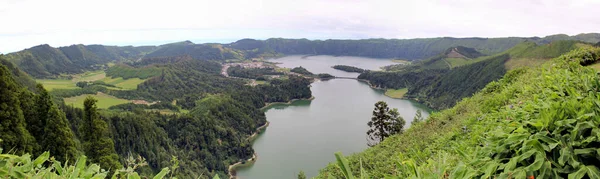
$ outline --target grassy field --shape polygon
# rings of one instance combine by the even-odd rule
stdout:
[[[100,70],[98,71],[94,71],[86,72],[82,74],[73,75],[73,82],[86,81],[95,81],[100,80],[106,77],[106,75],[104,71]]]
[[[407,93],[408,89],[407,88],[403,88],[401,89],[387,89],[385,93],[386,96],[393,98],[401,98]]]
[[[110,77],[106,77],[99,81],[102,81],[108,84],[111,84],[116,86],[119,87],[115,89],[130,90],[132,90],[137,89],[137,85],[138,85],[144,82],[145,80],[138,78],[131,78],[126,80],[121,77],[115,78]]]
[[[66,79],[41,79],[35,80],[39,83],[43,84],[45,88],[49,91],[56,89],[74,89],[78,88],[75,83],[82,81],[102,81],[108,84],[116,85],[118,88],[109,87],[109,89],[122,90],[132,90],[137,89],[137,85],[143,83],[145,80],[138,78],[131,78],[126,80],[120,77],[118,78],[107,77],[105,71],[93,71],[87,72],[82,74],[72,75],[73,79],[72,80]]]
[[[549,60],[545,59],[527,58],[512,58],[505,63],[505,68],[509,70],[514,69],[518,67],[526,67],[524,66],[530,67],[534,67],[539,66],[545,62]]]
[[[261,80],[256,80],[256,82],[254,82],[258,85],[265,84],[268,82]]]
[[[62,79],[39,79],[35,82],[43,84],[44,88],[49,91],[51,91],[55,89],[74,89],[78,88],[72,80]]]
[[[93,95],[87,94],[69,98],[65,98],[64,100],[67,105],[72,104],[74,107],[83,108],[83,103],[86,97],[91,96],[92,96],[98,100],[97,104],[98,108],[106,109],[107,108],[115,105],[129,103],[130,101],[128,100],[117,98],[113,96],[102,93],[100,93]]]
[[[470,63],[470,60],[467,60],[463,58],[447,58],[443,60],[446,60],[451,66],[451,68],[456,68],[454,67],[465,65]]]

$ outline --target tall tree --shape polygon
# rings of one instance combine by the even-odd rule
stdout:
[[[413,117],[413,122],[412,120],[411,125],[413,125],[420,122],[424,120],[422,116],[422,112],[421,110],[417,110],[417,111],[414,118]]]
[[[0,65],[0,140],[1,138],[0,147],[6,151],[11,150],[18,154],[32,152],[36,146],[35,140],[27,130],[25,120],[20,105],[19,94],[22,90],[14,81],[9,70],[4,65]]]
[[[389,135],[401,134],[403,131],[404,126],[406,122],[405,121],[400,115],[400,114],[396,108],[394,108],[390,110],[388,114],[390,115],[390,120],[387,125],[388,129]]]
[[[99,163],[102,168],[107,169],[113,170],[122,168],[122,166],[119,162],[119,158],[115,150],[114,145],[114,141],[109,136],[108,125],[105,121],[101,119],[98,113],[96,104],[97,100],[92,97],[87,97],[84,101],[84,123],[82,126],[81,132],[83,135],[84,143],[83,145],[85,153],[89,158],[91,162]]]
[[[70,126],[69,122],[66,118],[64,112],[60,111],[56,105],[51,105],[47,113],[48,118],[45,120],[46,124],[43,130],[42,140],[40,141],[42,150],[48,151],[60,161],[74,161],[78,156],[79,151],[74,140],[74,135],[69,126]]]
[[[367,132],[367,144],[372,147],[391,135],[398,134],[402,132],[405,122],[403,118],[399,116],[399,112],[395,109],[390,110],[386,102],[382,101],[378,101],[375,105],[373,112],[373,116],[369,122],[367,123],[370,128]]]

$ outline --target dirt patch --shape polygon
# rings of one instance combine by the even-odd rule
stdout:
[[[156,102],[150,102],[143,100],[132,100],[130,101],[134,104],[138,104],[151,105],[158,103]]]
[[[451,50],[447,55],[448,58],[462,58],[467,59],[467,57],[465,57],[465,56],[461,54],[456,51],[457,49],[455,48]]]

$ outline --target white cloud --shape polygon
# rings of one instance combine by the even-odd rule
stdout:
[[[5,53],[45,43],[55,46],[61,46],[80,43],[87,44],[148,44],[184,40],[203,41],[215,41],[224,39],[281,37],[321,39],[332,38],[416,38],[446,36],[469,37],[542,36],[559,33],[574,34],[598,31],[600,27],[600,21],[595,14],[600,1],[590,0],[563,1],[559,0],[506,0],[502,1],[490,0],[372,0],[368,1],[350,0],[332,0],[328,1],[314,0],[261,0],[257,1],[237,0],[230,1],[162,0],[107,0],[99,1],[77,0],[0,0],[0,51]]]

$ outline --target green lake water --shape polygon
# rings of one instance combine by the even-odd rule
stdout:
[[[302,100],[294,102],[290,105],[275,105],[266,110],[266,118],[270,123],[269,127],[254,141],[253,147],[257,153],[258,159],[254,165],[238,169],[237,176],[242,179],[288,179],[296,178],[299,171],[304,171],[309,178],[317,175],[319,170],[335,160],[334,152],[341,151],[346,155],[367,149],[366,140],[367,123],[370,119],[374,105],[378,101],[386,101],[391,108],[397,108],[406,122],[408,128],[417,110],[422,110],[424,116],[428,116],[429,109],[422,105],[408,100],[394,99],[384,96],[383,91],[370,88],[366,83],[349,79],[334,79],[326,81],[318,81],[311,84],[311,90],[315,99],[311,101]],[[279,62],[281,67],[293,67],[302,66],[314,73],[329,73],[335,76],[356,77],[359,73],[349,73],[333,69],[330,67],[337,64],[350,65],[375,70],[382,66],[393,64],[390,60],[375,59],[358,57],[307,56],[290,56],[270,61]]]

